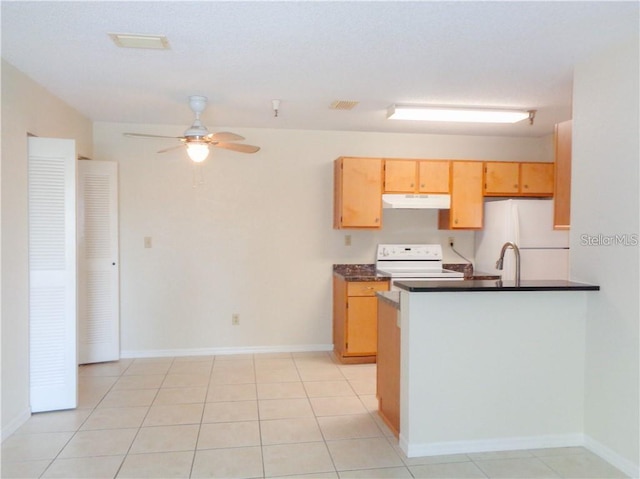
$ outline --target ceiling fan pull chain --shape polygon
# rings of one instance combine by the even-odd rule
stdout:
[[[202,185],[204,182],[203,168],[201,163],[195,165],[198,171],[199,175],[199,179],[198,184]]]
[[[193,182],[192,187],[196,189],[198,185],[200,185],[204,184],[204,177],[202,169],[202,164],[200,163],[194,163],[196,162],[192,163],[193,167]]]

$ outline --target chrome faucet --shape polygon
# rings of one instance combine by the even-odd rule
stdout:
[[[510,246],[514,251],[516,261],[515,282],[516,286],[520,286],[520,253],[518,248],[516,244],[512,242],[506,242],[502,247],[499,258],[496,263],[496,269],[503,270],[504,256],[506,251]]]

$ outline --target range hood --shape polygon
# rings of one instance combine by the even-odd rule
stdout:
[[[404,209],[450,209],[450,194],[382,194],[382,200],[383,208]]]

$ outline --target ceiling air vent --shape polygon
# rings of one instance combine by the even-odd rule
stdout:
[[[118,47],[127,48],[152,49],[169,49],[169,44],[166,36],[156,35],[123,34],[119,33],[110,33],[108,34]]]
[[[337,100],[330,104],[330,109],[337,110],[350,110],[352,109],[360,103],[357,101]]]

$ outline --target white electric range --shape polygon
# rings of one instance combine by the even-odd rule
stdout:
[[[409,280],[431,281],[454,280],[464,280],[464,273],[450,270],[443,268],[443,253],[441,244],[381,244],[377,246],[376,265],[376,274],[383,276],[389,276],[391,280],[398,280],[402,279]],[[392,290],[396,290],[392,283]]]

